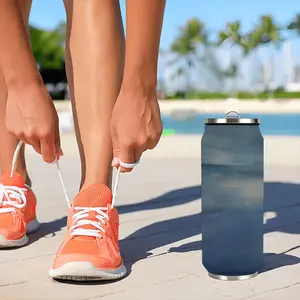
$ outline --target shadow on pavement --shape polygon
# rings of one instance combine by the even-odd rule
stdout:
[[[29,234],[29,241],[28,245],[33,243],[40,239],[41,238],[47,238],[47,237],[51,238],[55,236],[57,231],[58,232],[60,231],[66,226],[67,222],[67,218],[66,216],[59,219],[53,220],[54,221],[40,223],[39,229],[36,232]]]
[[[300,258],[292,255],[286,254],[289,252],[286,252],[282,253],[265,253],[264,256],[264,263],[259,273],[264,273],[268,271],[280,268],[285,266],[289,266],[298,264],[300,262]]]
[[[146,258],[152,255],[152,251],[158,248],[189,238],[199,235],[201,232],[201,215],[200,210],[201,186],[192,186],[169,192],[159,197],[135,204],[125,205],[118,206],[119,213],[123,214],[148,210],[153,210],[181,205],[194,201],[199,201],[199,211],[194,214],[162,221],[143,227],[124,239],[120,241],[121,250],[127,267],[130,273],[133,264],[139,260]],[[265,225],[265,234],[276,231],[294,234],[300,234],[300,185],[298,184],[275,182],[267,182],[265,185],[265,212],[273,212],[274,217],[268,220]],[[260,273],[286,266],[300,263],[300,258],[287,254],[300,247],[300,245],[296,246],[281,253],[266,253],[264,259],[264,265]],[[47,223],[41,223],[39,231],[30,235],[30,244],[42,237],[52,236],[66,226],[66,217]],[[182,253],[201,250],[201,241],[199,240],[168,249],[167,252],[173,252]],[[280,243],[280,237],[277,242]]]
[[[187,203],[195,200],[201,198],[201,186],[194,186],[171,191],[161,196],[142,202],[133,204],[123,205],[118,206],[118,212],[121,214],[136,212],[144,210],[151,210],[171,207]],[[200,210],[200,203],[199,208]]]
[[[152,210],[174,206],[187,203],[193,201],[199,200],[199,212],[195,214],[154,223],[138,230],[120,242],[120,247],[128,269],[137,261],[151,256],[154,249],[195,236],[201,233],[201,217],[200,208],[201,186],[194,186],[172,191],[159,197],[139,203],[130,205],[123,205],[118,208],[120,213],[138,212],[144,210]],[[274,217],[268,220],[265,225],[264,232],[268,233],[276,231],[295,234],[300,234],[300,184],[276,182],[265,182],[265,212],[272,212]],[[300,247],[298,244],[294,248],[287,250],[282,253],[265,253],[264,258],[264,265],[260,273],[290,265],[298,264],[300,259],[287,253]],[[201,240],[175,247],[170,248],[167,252],[188,252],[201,250]],[[277,242],[280,243],[280,237]]]

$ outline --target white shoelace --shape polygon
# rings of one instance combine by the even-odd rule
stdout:
[[[102,237],[101,233],[104,233],[103,225],[110,219],[107,213],[108,209],[107,207],[80,207],[74,207],[75,212],[72,218],[74,225],[69,229],[71,236],[81,236]],[[11,186],[6,186],[0,183],[0,213],[5,211],[15,211],[15,208],[23,208],[26,204],[26,198],[24,192],[27,190]],[[71,202],[67,192],[58,159],[55,162],[57,167],[58,173],[68,207],[71,208]],[[120,169],[119,167],[116,174],[115,185],[114,183],[112,202],[112,209],[115,205],[116,201],[116,196],[119,184],[120,173]],[[23,143],[21,140],[17,146],[13,157],[11,173],[10,175],[12,178],[14,171],[18,156]],[[140,161],[130,164],[119,161],[120,166],[127,168],[134,168]],[[95,218],[99,221],[92,221],[88,219],[90,212],[96,212]],[[85,225],[91,225],[96,229],[86,229],[81,227]],[[7,208],[1,208],[1,205],[7,205],[12,206]]]
[[[20,209],[24,207],[25,207],[27,201],[26,198],[25,193],[30,187],[26,185],[25,184],[26,188],[20,188],[16,186],[10,186],[4,185],[0,183],[0,214],[2,213],[6,213],[15,212],[17,208]],[[12,168],[10,176],[11,178],[14,171],[16,160],[22,144],[19,143],[14,154]]]
[[[6,186],[2,184],[0,184],[0,213],[4,213],[15,212],[17,207],[18,209],[23,208],[26,204],[26,199],[25,192],[28,190],[25,188],[21,188],[14,186]]]

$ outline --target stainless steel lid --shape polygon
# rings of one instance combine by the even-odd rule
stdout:
[[[237,112],[233,111],[231,111],[226,114],[226,118],[210,118],[205,120],[205,124],[251,124],[256,125],[260,123],[258,118],[240,118],[240,116]]]

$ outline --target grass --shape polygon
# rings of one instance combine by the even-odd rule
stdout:
[[[214,100],[227,99],[232,97],[241,100],[251,100],[251,99],[255,100],[259,99],[263,100],[274,99],[300,99],[300,92],[289,92],[280,91],[272,93],[267,92],[259,93],[239,92],[233,96],[227,93],[209,92],[195,92],[184,95],[184,93],[178,93],[174,95],[170,95],[165,98],[171,100],[180,100],[184,99],[195,100]]]

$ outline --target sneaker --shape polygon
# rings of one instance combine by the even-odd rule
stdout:
[[[36,198],[33,192],[29,186],[27,186],[22,178],[18,173],[14,173],[12,177],[8,174],[3,174],[0,178],[0,248],[15,247],[19,247],[25,245],[28,241],[26,234],[36,231],[38,228],[39,224],[36,218]]]
[[[68,230],[66,237],[59,249],[52,268],[49,273],[52,278],[57,279],[82,281],[89,280],[111,280],[120,278],[126,275],[126,271],[120,254],[118,242],[119,218],[116,208],[112,204],[112,194],[110,189],[106,186],[102,184],[94,184],[78,193],[69,209],[67,226]]]

